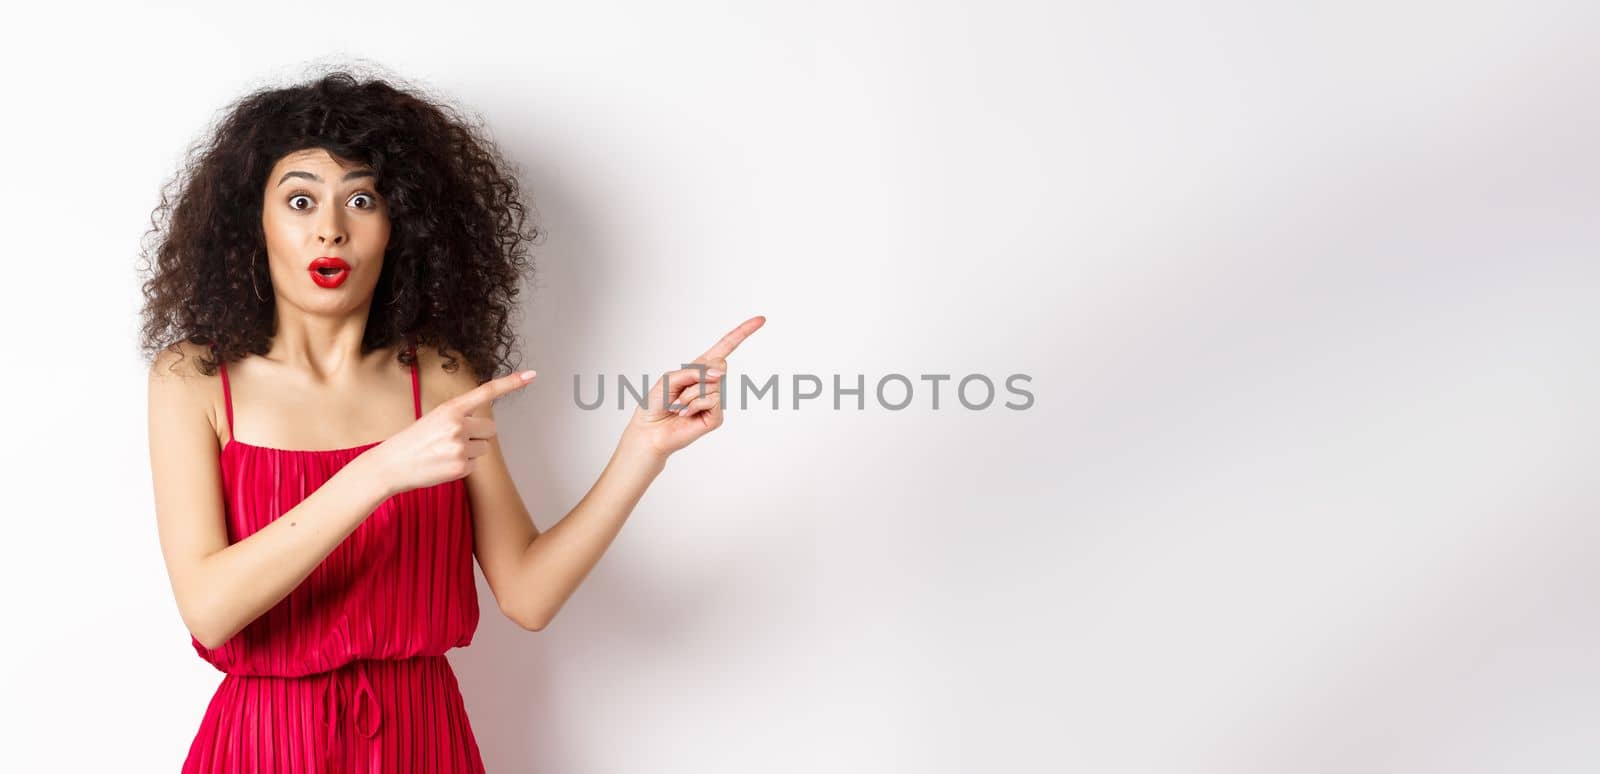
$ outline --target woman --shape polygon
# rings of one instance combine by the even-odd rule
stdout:
[[[298,86],[260,91],[235,102],[192,156],[157,209],[145,293],[143,345],[152,358],[149,385],[150,449],[160,541],[175,597],[197,653],[224,673],[182,766],[184,772],[482,772],[481,758],[445,650],[469,644],[479,617],[471,562],[476,557],[501,612],[529,631],[545,627],[598,560],[669,456],[722,423],[719,386],[729,353],[765,319],[745,321],[687,367],[665,374],[634,413],[596,485],[564,519],[541,535],[511,481],[497,438],[492,401],[529,385],[533,371],[500,375],[516,337],[508,322],[537,229],[528,227],[515,178],[493,145],[449,108],[409,88],[337,72]]]

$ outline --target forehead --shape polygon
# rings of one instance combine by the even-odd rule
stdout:
[[[342,159],[337,159],[324,149],[315,148],[290,152],[276,162],[272,171],[275,176],[291,170],[302,170],[316,173],[328,180],[328,176],[322,173],[341,173],[349,170],[365,168],[366,164]]]

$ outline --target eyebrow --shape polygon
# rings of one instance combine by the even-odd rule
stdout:
[[[318,182],[323,182],[321,177],[313,173],[297,170],[286,172],[277,185],[281,185],[292,177],[300,177],[309,179]],[[362,169],[349,172],[342,179],[342,181],[348,181],[360,177],[375,177],[375,171],[368,169]]]

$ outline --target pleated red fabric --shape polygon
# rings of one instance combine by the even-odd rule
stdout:
[[[225,675],[209,704],[182,769],[185,774],[258,774],[326,772],[484,772],[483,765],[446,650],[470,645],[479,617],[473,569],[472,514],[463,478],[398,494],[384,502],[285,598],[218,648],[209,649],[190,636],[195,651]],[[220,453],[229,543],[243,540],[302,501],[353,459],[380,442],[341,449],[310,451],[255,446],[237,441],[226,364],[221,371],[230,438]],[[414,362],[411,372],[415,417],[421,417],[420,379]]]

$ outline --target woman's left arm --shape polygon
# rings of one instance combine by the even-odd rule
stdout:
[[[670,372],[649,389],[645,404],[637,409],[597,481],[573,509],[547,532],[539,533],[516,489],[496,437],[489,437],[489,451],[477,458],[477,466],[466,480],[473,513],[475,552],[480,566],[502,613],[522,627],[537,632],[550,622],[607,550],[650,484],[663,469],[669,456],[722,424],[721,377],[727,371],[727,357],[747,336],[762,326],[766,318],[757,316],[740,325],[692,362],[694,366]],[[492,405],[485,404],[473,414],[493,418]]]

